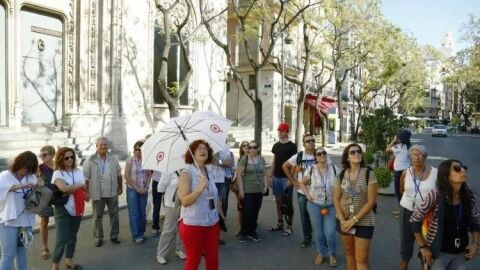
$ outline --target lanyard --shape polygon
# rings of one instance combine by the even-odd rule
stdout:
[[[352,204],[356,195],[356,184],[357,186],[359,176],[362,168],[361,167],[358,171],[355,181],[355,187],[352,183],[351,174],[351,168],[349,171],[349,180],[350,186],[349,190],[352,198]]]
[[[453,205],[455,216],[456,227],[457,231],[458,231],[461,224],[462,214],[462,203],[461,203],[457,205]],[[457,214],[457,207],[459,208]]]
[[[100,156],[99,160],[100,158],[100,166],[102,177],[104,174],[107,160],[106,158],[104,162],[103,160]]]
[[[72,169],[71,176],[70,174],[67,170],[66,172],[67,174],[72,180],[74,186],[75,184],[74,173]]]
[[[424,165],[423,170],[421,175],[418,179],[417,177],[414,173],[412,167],[409,171],[413,179],[415,192],[414,198],[416,199],[417,195],[418,194],[419,194],[422,201],[423,201],[423,197],[420,190],[420,186],[422,182],[423,176],[425,171],[425,167]],[[418,180],[418,185],[417,183]]]
[[[325,176],[322,176],[321,172],[317,167],[318,171],[318,172],[320,176],[322,186],[323,184],[324,192],[324,200],[326,203],[327,199],[327,189],[328,183],[329,169],[327,164],[327,172],[326,170]]]
[[[22,185],[22,181],[23,177],[22,179],[18,179],[18,176],[15,172],[15,176],[20,184],[22,191],[23,195],[23,199],[27,199],[26,198],[29,192],[29,190],[28,188],[26,192],[24,188]],[[29,174],[25,175],[26,181],[28,184],[28,175]],[[20,192],[14,191],[18,193]]]

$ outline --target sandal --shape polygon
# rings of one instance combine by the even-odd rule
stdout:
[[[48,249],[43,249],[41,255],[44,260],[48,260],[50,257],[49,249],[47,248]]]
[[[282,233],[282,237],[283,236],[287,237],[290,236],[293,232],[292,228],[287,227],[287,228],[284,229]]]
[[[323,256],[321,255],[317,255],[314,260],[315,265],[319,265],[323,263]]]
[[[330,257],[330,259],[329,266],[332,267],[336,267],[337,265],[337,261],[335,257]]]
[[[283,228],[283,221],[278,221],[278,223],[274,226],[269,228],[268,230],[271,231],[275,231],[282,230]]]

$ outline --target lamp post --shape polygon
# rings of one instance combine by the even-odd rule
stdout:
[[[285,63],[285,58],[284,43],[288,44],[292,44],[292,40],[287,32],[287,37],[284,37],[284,31],[282,31],[281,34],[281,77],[282,75],[281,84],[281,122],[285,122],[285,112],[284,103],[285,83],[285,67],[284,69]]]

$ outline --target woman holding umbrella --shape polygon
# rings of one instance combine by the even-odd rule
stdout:
[[[197,270],[201,261],[202,251],[205,258],[206,270],[218,270],[218,256],[219,234],[220,229],[219,222],[219,213],[217,209],[218,196],[216,187],[214,182],[209,180],[208,173],[205,166],[212,162],[213,151],[207,142],[202,140],[197,140],[192,142],[184,156],[186,167],[180,175],[178,186],[179,199],[182,203],[179,227],[187,257],[184,268],[186,270]]]

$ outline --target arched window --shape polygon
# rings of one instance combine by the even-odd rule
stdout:
[[[7,99],[6,92],[6,85],[7,67],[6,62],[7,64],[6,57],[6,9],[4,4],[0,0],[0,126],[6,125],[6,115],[7,111],[6,108],[7,104],[6,99]]]

